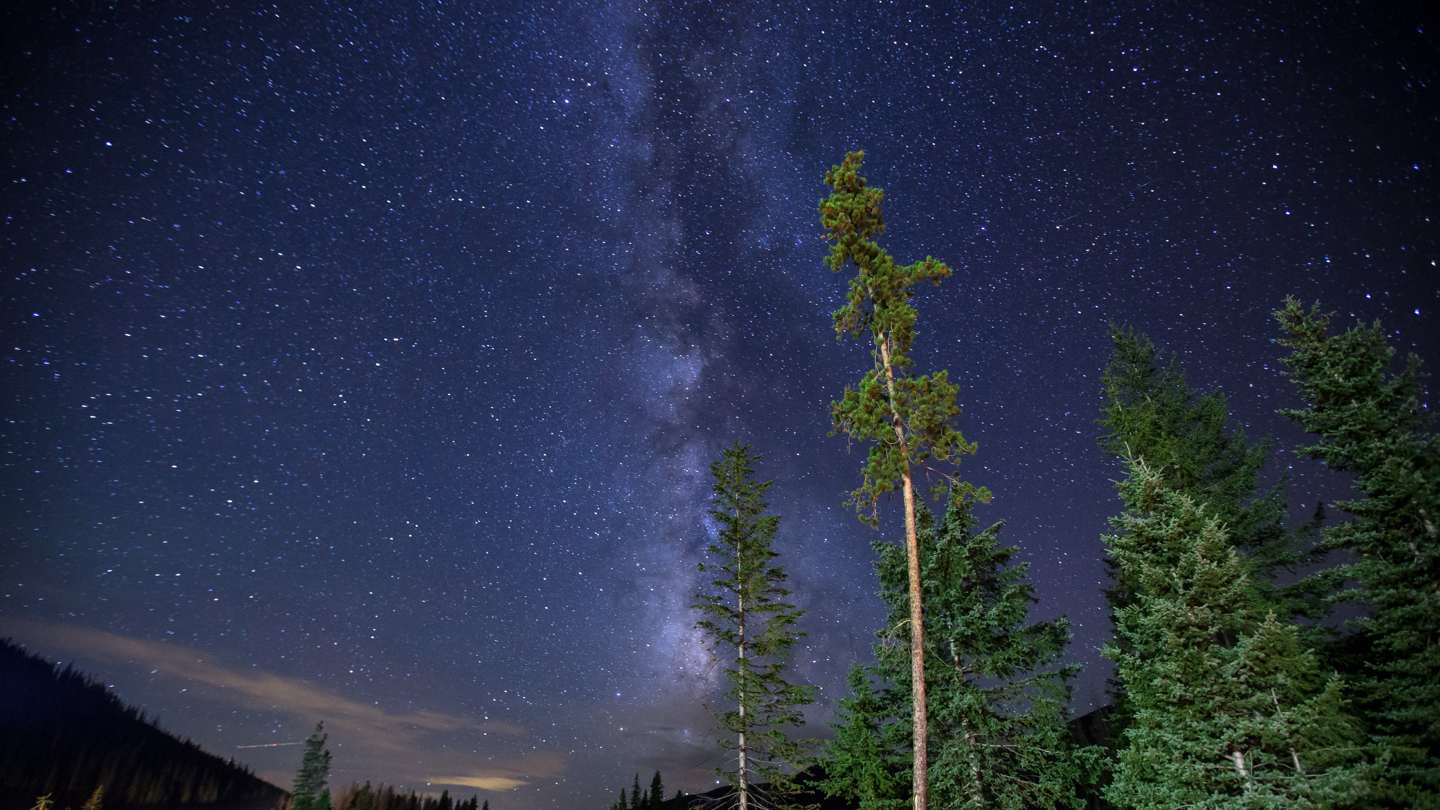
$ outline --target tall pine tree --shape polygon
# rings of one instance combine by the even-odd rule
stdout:
[[[1253,582],[1251,565],[1230,541],[1225,525],[1187,494],[1170,487],[1158,472],[1139,459],[1129,461],[1129,475],[1120,488],[1128,511],[1111,521],[1117,531],[1104,538],[1124,580],[1133,584],[1135,599],[1115,613],[1117,641],[1103,651],[1116,662],[1117,676],[1126,689],[1131,716],[1105,798],[1122,808],[1327,808],[1358,800],[1367,774],[1358,754],[1355,722],[1344,710],[1344,688],[1338,677],[1326,675],[1312,651],[1302,648],[1295,628],[1268,611]]]
[[[1417,357],[1411,355],[1400,373],[1391,374],[1394,352],[1379,324],[1358,325],[1338,335],[1328,335],[1330,316],[1290,298],[1275,315],[1286,336],[1279,342],[1293,351],[1284,361],[1306,404],[1303,408],[1280,411],[1320,439],[1300,451],[1339,471],[1352,473],[1360,498],[1336,504],[1354,519],[1326,530],[1322,549],[1345,552],[1347,562],[1325,572],[1336,601],[1361,601],[1367,615],[1351,622],[1352,646],[1361,648],[1358,693],[1371,721],[1371,736],[1390,765],[1370,801],[1395,807],[1440,807],[1440,452],[1422,396]]]
[[[929,627],[926,644],[930,731],[929,741],[931,793],[939,806],[963,808],[1046,808],[1083,806],[1078,789],[1084,775],[1080,757],[1094,761],[1097,750],[1073,751],[1067,722],[1068,683],[1079,667],[1060,663],[1070,637],[1065,619],[1030,624],[1028,614],[1034,591],[1025,578],[1029,564],[1011,562],[1014,548],[999,546],[1000,523],[977,532],[970,502],[952,498],[939,528],[924,509],[916,519],[925,612]],[[908,611],[908,572],[905,552],[892,544],[876,543],[882,597],[889,607],[889,625],[875,651],[875,666],[851,670],[851,695],[841,701],[836,739],[829,748],[827,791],[859,801],[864,810],[897,810],[903,803],[903,784],[909,764],[903,744],[908,729],[904,716],[911,686],[907,644],[902,644]]]
[[[842,399],[832,403],[833,432],[871,445],[863,471],[863,484],[850,494],[850,500],[873,527],[877,522],[878,498],[899,491],[903,497],[909,584],[909,632],[914,641],[911,657],[913,758],[912,788],[915,810],[928,809],[927,718],[923,649],[924,627],[916,533],[914,482],[916,468],[936,474],[935,491],[942,491],[948,482],[952,497],[987,500],[989,493],[954,479],[953,472],[962,454],[976,451],[950,422],[961,412],[955,402],[957,390],[944,370],[916,377],[910,356],[917,312],[910,304],[914,284],[928,281],[936,284],[951,273],[947,265],[930,257],[902,267],[871,238],[885,231],[881,208],[883,192],[858,175],[864,153],[856,150],[825,174],[825,183],[834,190],[820,205],[821,222],[833,244],[825,261],[835,272],[852,262],[858,271],[850,282],[846,305],[832,313],[836,337],[869,335],[872,346],[872,364],[856,388],[846,387]]]
[[[774,561],[773,541],[780,517],[766,514],[765,494],[772,482],[753,481],[753,465],[760,457],[736,442],[710,467],[714,481],[711,514],[718,528],[716,540],[708,548],[712,561],[700,564],[700,570],[718,574],[711,592],[698,594],[695,606],[705,617],[695,625],[705,632],[713,655],[730,661],[725,670],[728,686],[723,696],[725,706],[710,709],[729,736],[720,739],[721,746],[737,753],[735,770],[719,769],[737,790],[741,810],[763,801],[754,788],[764,781],[774,788],[803,763],[805,743],[790,737],[792,730],[803,724],[802,707],[814,701],[815,687],[790,683],[784,677],[793,646],[803,634],[794,626],[803,612],[784,600],[791,592],[783,587],[788,576]]]

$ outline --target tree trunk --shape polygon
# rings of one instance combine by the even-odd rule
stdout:
[[[749,810],[747,754],[745,736],[745,693],[744,689],[745,665],[745,614],[742,594],[738,596],[739,628],[739,650],[741,685],[739,693],[739,714],[741,721],[741,730],[738,736],[738,758],[739,804],[740,810]],[[737,561],[737,573],[741,569]]]
[[[973,805],[976,810],[983,810],[984,806],[981,770],[977,749],[977,738],[968,721],[963,721],[964,735],[968,749],[968,758],[971,770],[971,797]]]
[[[905,459],[902,481],[905,521],[910,604],[913,724],[913,779],[912,783],[914,810],[928,810],[928,761],[927,752],[928,734],[923,654],[923,616],[913,489],[910,471],[908,445],[902,420],[897,412],[893,370],[890,361],[887,336],[879,345],[895,430],[901,453]]]
[[[1237,749],[1231,752],[1230,757],[1235,767],[1242,779],[1248,779],[1248,774],[1245,765],[1245,759],[1243,753]]]

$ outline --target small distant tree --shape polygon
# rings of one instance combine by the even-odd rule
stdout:
[[[710,468],[714,482],[711,515],[718,527],[717,539],[707,547],[712,561],[700,563],[700,570],[719,574],[712,584],[715,592],[697,594],[695,607],[706,617],[695,625],[705,633],[714,656],[730,660],[725,672],[729,687],[724,694],[725,709],[710,709],[727,735],[719,741],[722,747],[738,752],[736,770],[717,769],[736,789],[741,810],[749,810],[754,785],[768,781],[775,789],[790,769],[799,770],[805,746],[786,732],[803,724],[800,708],[814,700],[815,687],[789,683],[784,677],[793,646],[803,634],[794,627],[803,612],[783,600],[791,593],[783,587],[787,574],[772,561],[778,554],[771,548],[780,517],[766,514],[765,494],[772,482],[754,482],[752,464],[760,458],[736,441]]]
[[[634,777],[631,795],[630,807],[634,810],[643,810],[644,806],[642,799],[641,790],[637,772]]]
[[[315,731],[305,742],[301,766],[296,776],[292,795],[293,799],[292,810],[330,810],[330,795],[325,783],[330,769],[331,753],[324,748],[328,735],[323,732],[323,720],[317,724]]]
[[[660,810],[660,807],[664,800],[664,790],[660,772],[657,770],[654,774],[651,781],[648,792],[648,796],[649,800],[646,806],[648,810]]]
[[[934,492],[942,492],[948,484],[952,497],[988,500],[988,492],[955,479],[952,473],[962,454],[976,452],[951,422],[961,412],[955,402],[958,387],[949,382],[946,370],[916,377],[910,356],[917,313],[910,303],[913,285],[924,282],[937,283],[952,272],[944,263],[930,257],[902,267],[872,239],[886,229],[880,208],[883,192],[858,174],[864,153],[856,150],[824,175],[834,192],[820,203],[821,223],[833,243],[825,261],[835,272],[852,262],[858,271],[850,283],[846,304],[832,314],[836,337],[870,335],[873,361],[857,387],[847,387],[841,400],[832,402],[833,433],[872,444],[863,471],[863,484],[849,495],[864,521],[875,527],[879,497],[899,491],[903,498],[909,576],[913,747],[912,787],[915,810],[928,810],[927,728],[922,598],[916,534],[913,477],[917,467],[935,473]]]

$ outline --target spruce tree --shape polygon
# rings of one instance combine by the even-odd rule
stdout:
[[[910,714],[906,709],[910,702],[909,689],[900,689],[886,674],[896,670],[893,656],[884,656],[878,648],[875,656],[887,662],[874,665],[852,664],[847,676],[849,694],[839,700],[836,712],[835,738],[827,745],[823,761],[826,777],[819,787],[829,796],[840,796],[858,803],[859,810],[905,810],[911,806],[912,759]],[[889,641],[888,630],[880,634]]]
[[[301,765],[294,781],[292,810],[329,810],[329,792],[324,785],[330,768],[331,754],[324,746],[329,734],[323,733],[323,721],[318,723],[314,732],[305,742]]]
[[[1258,474],[1270,458],[1271,440],[1250,441],[1243,430],[1230,424],[1227,398],[1219,388],[1204,392],[1191,387],[1175,355],[1166,362],[1146,335],[1111,323],[1112,352],[1103,375],[1104,396],[1099,443],[1105,454],[1117,459],[1143,459],[1148,467],[1162,473],[1169,486],[1208,508],[1227,527],[1233,544],[1244,550],[1259,575],[1256,586],[1268,591],[1271,577],[1299,562],[1285,528],[1284,478],[1266,491],[1258,491]],[[1130,599],[1130,585],[1116,580],[1108,594],[1113,608],[1125,604]],[[1300,595],[1292,591],[1267,597],[1275,600],[1293,600]],[[1302,611],[1298,602],[1287,601],[1289,614]]]
[[[664,800],[664,795],[662,779],[658,769],[654,774],[651,781],[648,792],[649,801],[646,805],[646,810],[660,810],[660,807]]]
[[[832,403],[833,432],[861,442],[872,442],[863,472],[863,484],[850,493],[850,501],[871,526],[877,525],[878,498],[899,491],[903,497],[910,598],[909,632],[913,640],[911,661],[913,753],[912,788],[915,810],[928,808],[926,679],[924,675],[924,627],[916,534],[913,478],[916,466],[935,475],[934,492],[942,491],[948,482],[952,497],[988,500],[988,492],[956,480],[952,475],[961,455],[976,450],[950,422],[960,413],[955,401],[957,390],[944,371],[915,377],[910,356],[917,312],[910,304],[914,284],[928,281],[937,284],[951,269],[931,257],[901,267],[872,238],[885,230],[881,209],[882,192],[857,174],[864,153],[856,150],[825,174],[825,183],[834,190],[820,205],[821,222],[833,244],[825,261],[835,272],[852,262],[858,270],[850,282],[846,304],[832,314],[836,337],[869,335],[872,342],[872,364],[857,387],[847,387],[841,400]]]
[[[1296,629],[1269,611],[1253,584],[1251,565],[1230,541],[1224,524],[1186,494],[1169,487],[1159,472],[1135,458],[1120,489],[1128,511],[1112,520],[1116,532],[1105,539],[1122,575],[1135,586],[1135,599],[1116,613],[1117,643],[1108,644],[1103,653],[1114,660],[1132,712],[1106,799],[1123,808],[1325,808],[1358,800],[1367,773],[1357,750],[1356,722],[1344,710],[1344,689],[1339,677],[1325,674],[1312,651],[1301,647]]]
[[[634,777],[634,780],[631,792],[631,796],[630,807],[636,810],[643,810],[644,806],[641,800],[641,790],[637,772]]]
[[[1351,647],[1360,650],[1357,692],[1371,722],[1371,737],[1389,766],[1370,801],[1395,807],[1440,807],[1440,449],[1423,403],[1418,358],[1411,354],[1400,373],[1390,373],[1394,354],[1379,323],[1358,325],[1338,335],[1328,335],[1330,316],[1288,297],[1276,316],[1286,336],[1278,343],[1293,350],[1284,361],[1306,404],[1303,408],[1280,411],[1320,440],[1299,450],[1334,470],[1351,473],[1360,498],[1335,504],[1354,517],[1325,531],[1322,550],[1342,552],[1345,562],[1324,572],[1336,602],[1361,602],[1367,615],[1349,622]]]
[[[804,743],[790,738],[788,731],[802,725],[801,707],[814,701],[814,687],[789,683],[784,677],[793,646],[803,634],[794,627],[803,612],[783,600],[791,593],[783,587],[788,576],[773,561],[777,555],[772,546],[780,517],[766,514],[764,497],[772,482],[754,482],[752,464],[760,458],[736,441],[710,468],[714,482],[711,515],[718,529],[715,541],[707,547],[712,561],[701,563],[700,570],[717,574],[712,592],[697,594],[695,607],[706,617],[695,625],[705,633],[713,656],[727,660],[724,708],[709,707],[727,736],[720,739],[721,746],[738,754],[735,769],[717,769],[737,790],[741,810],[747,810],[756,797],[752,788],[759,782],[782,783],[788,768],[798,770],[804,755]]]
[[[1067,722],[1068,683],[1079,667],[1060,663],[1070,636],[1065,619],[1030,624],[1027,617],[1034,590],[1026,580],[1028,564],[1012,564],[1013,548],[998,545],[1001,522],[977,532],[970,502],[952,498],[938,529],[927,510],[919,512],[917,530],[923,597],[929,628],[926,650],[931,733],[929,739],[931,793],[940,806],[974,808],[1080,807],[1083,803],[1077,792],[1084,772],[1079,758],[1095,760],[1097,750],[1073,751]],[[858,800],[866,810],[898,810],[904,803],[903,781],[909,764],[902,742],[908,731],[904,709],[909,700],[908,644],[899,643],[909,610],[906,553],[892,544],[876,543],[882,597],[889,608],[889,626],[875,650],[876,664],[869,668],[854,667],[850,675],[851,695],[841,701],[836,739],[828,751],[826,792]]]
[[[1251,442],[1242,430],[1229,425],[1228,400],[1220,390],[1202,391],[1192,387],[1173,353],[1167,362],[1145,334],[1111,323],[1110,332],[1113,349],[1104,369],[1100,446],[1107,455],[1117,459],[1142,459],[1149,468],[1161,472],[1170,486],[1204,505],[1227,527],[1233,543],[1247,551],[1256,572],[1253,583],[1262,597],[1285,618],[1302,615],[1314,620],[1324,613],[1317,587],[1309,581],[1278,587],[1272,585],[1276,575],[1292,569],[1306,557],[1296,551],[1306,538],[1285,532],[1285,478],[1263,492],[1257,489],[1258,474],[1269,458],[1270,440]],[[1111,746],[1122,742],[1131,716],[1124,685],[1111,679],[1111,702],[1106,714]],[[1135,583],[1128,581],[1111,558],[1106,560],[1111,580],[1104,591],[1112,616],[1135,601]],[[1323,640],[1323,631],[1318,627],[1308,635],[1312,644]],[[1122,651],[1128,642],[1122,635],[1113,640]]]

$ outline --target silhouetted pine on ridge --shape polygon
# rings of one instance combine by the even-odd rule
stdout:
[[[162,730],[140,710],[126,705],[100,683],[69,666],[59,667],[6,639],[0,641],[0,810],[28,810],[40,795],[50,794],[56,808],[81,807],[97,786],[104,786],[103,806],[107,810],[139,810],[145,808],[203,807],[218,810],[269,810],[288,797],[285,791],[262,780],[232,759],[228,762]]]

